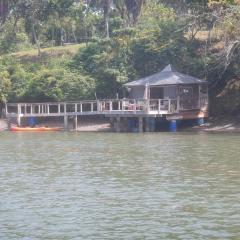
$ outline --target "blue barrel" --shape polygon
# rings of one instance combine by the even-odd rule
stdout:
[[[34,127],[36,124],[36,118],[34,117],[30,117],[28,121],[28,124],[30,127]]]
[[[169,131],[172,132],[177,132],[177,120],[170,120],[169,125]]]
[[[196,122],[198,123],[196,124],[200,126],[204,124],[204,118],[198,118]]]

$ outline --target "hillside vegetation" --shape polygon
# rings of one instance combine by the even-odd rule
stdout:
[[[170,63],[179,71],[207,80],[210,84],[211,113],[216,115],[227,114],[239,114],[240,109],[240,1],[229,0],[213,1],[150,0],[146,1],[110,0],[11,0],[2,2],[0,12],[0,102],[56,101],[104,98],[112,98],[123,95],[122,83],[155,73]]]
[[[72,45],[60,46],[44,48],[41,51],[41,59],[42,61],[43,57],[47,58],[52,58],[59,57],[63,58],[68,57],[70,58],[74,56],[79,50],[81,48],[85,47],[85,44],[70,44]],[[32,50],[27,50],[23,51],[15,52],[9,55],[11,56],[18,59],[22,61],[25,59],[27,61],[39,61],[38,50],[36,49],[30,49]],[[5,57],[7,56],[2,56]]]

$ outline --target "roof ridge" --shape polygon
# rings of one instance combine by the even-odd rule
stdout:
[[[171,64],[169,64],[160,72],[173,72],[173,69]]]

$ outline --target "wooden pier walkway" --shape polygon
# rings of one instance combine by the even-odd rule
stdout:
[[[68,117],[75,117],[75,124],[77,127],[78,116],[102,115],[109,117],[142,117],[160,117],[164,115],[170,116],[177,115],[180,111],[187,110],[182,107],[180,99],[110,99],[106,100],[99,100],[71,102],[57,102],[35,103],[6,103],[6,116],[8,119],[12,118],[16,118],[19,126],[21,126],[21,118],[40,117],[64,117],[64,126],[67,127],[68,123]],[[193,109],[200,109],[206,105],[206,99],[201,99],[198,101],[197,108],[195,105]]]
[[[62,116],[69,115],[67,116],[84,115],[123,115],[130,114],[151,115],[155,115],[170,114],[178,112],[178,101],[174,99],[145,100],[122,99],[120,100],[96,100],[90,101],[68,102],[62,102],[30,103],[6,103],[6,113],[7,117],[47,117]]]

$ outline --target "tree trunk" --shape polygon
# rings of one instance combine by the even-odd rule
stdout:
[[[105,24],[106,30],[106,36],[109,40],[110,35],[109,37],[109,19],[107,16]]]
[[[110,4],[110,0],[104,0],[104,4],[103,8],[104,10],[104,14],[105,30],[106,38],[109,38],[110,34],[109,33],[109,20]]]
[[[39,40],[36,33],[35,27],[35,23],[33,21],[32,27],[32,31],[35,43],[36,43],[38,51],[38,56],[41,56],[41,50]]]
[[[125,0],[125,4],[128,14],[130,17],[131,18],[132,16],[132,23],[134,26],[137,22],[139,16],[141,12],[142,7],[146,2],[146,0]]]
[[[61,46],[64,46],[65,38],[65,31],[63,27],[61,27]]]
[[[79,42],[78,41],[76,36],[74,27],[72,25],[72,32],[75,43]]]

